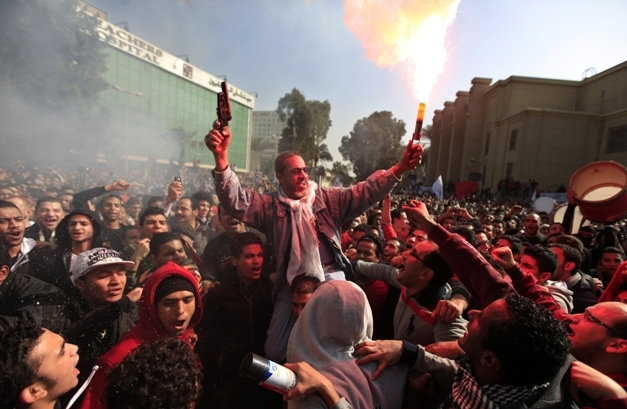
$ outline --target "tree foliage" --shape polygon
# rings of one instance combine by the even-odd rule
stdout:
[[[326,138],[331,125],[330,115],[331,105],[327,100],[323,102],[314,100],[308,101],[298,89],[294,88],[291,93],[287,93],[279,100],[277,112],[286,125],[282,132],[282,138],[279,142],[279,151],[293,150],[302,156],[305,162],[317,167],[320,160],[328,160],[328,148],[324,151],[323,142]]]
[[[395,119],[390,111],[381,111],[372,113],[369,117],[357,120],[349,136],[343,136],[339,150],[345,160],[349,161],[358,180],[364,180],[377,169],[386,169],[397,163],[401,157],[404,149],[400,139],[406,134],[405,121]]]
[[[36,0],[22,1],[0,0],[0,99],[3,109],[0,118],[5,127],[0,133],[5,144],[15,143],[12,148],[25,148],[26,136],[33,138],[40,136],[46,141],[54,140],[60,145],[71,143],[74,149],[93,147],[93,142],[100,140],[97,133],[102,130],[106,114],[96,110],[98,94],[108,86],[102,75],[106,70],[103,53],[104,46],[95,33],[96,19],[76,10],[76,0]]]
[[[354,183],[354,179],[350,173],[350,166],[341,162],[337,161],[333,163],[331,172],[333,175],[333,179],[338,178],[342,184],[342,186],[349,186]]]

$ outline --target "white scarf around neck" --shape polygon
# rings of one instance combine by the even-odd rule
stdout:
[[[291,212],[291,226],[292,230],[290,258],[287,269],[287,281],[290,286],[295,277],[302,274],[317,277],[321,282],[324,281],[324,273],[320,258],[319,245],[315,220],[315,216],[312,210],[312,206],[315,199],[316,183],[309,181],[307,195],[299,200],[289,199],[281,187],[279,189],[279,201],[288,205]]]

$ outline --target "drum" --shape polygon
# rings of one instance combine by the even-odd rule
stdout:
[[[534,209],[538,212],[545,212],[546,214],[550,214],[553,210],[556,203],[556,202],[553,198],[545,196],[536,199],[533,205]]]
[[[599,222],[612,222],[620,220],[625,217],[627,209],[627,168],[620,164],[612,161],[598,161],[584,166],[574,173],[570,181],[570,186],[579,202],[579,208],[583,216],[587,219]]]

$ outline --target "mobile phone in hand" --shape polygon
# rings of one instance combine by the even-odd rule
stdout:
[[[176,176],[174,178],[174,182],[180,182],[182,181],[181,178],[182,177]]]

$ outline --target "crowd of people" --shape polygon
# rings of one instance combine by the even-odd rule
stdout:
[[[199,168],[158,167],[154,164],[130,174],[128,180],[114,180],[112,173],[92,168],[66,173],[56,168],[40,169],[17,161],[0,171],[0,368],[0,408],[74,407],[89,408],[348,408],[498,408],[627,407],[627,300],[626,235],[622,223],[571,223],[576,199],[569,193],[570,204],[561,222],[515,202],[476,198],[461,201],[391,192],[406,172],[419,166],[423,152],[420,145],[409,145],[396,165],[350,187],[319,187],[308,178],[309,167],[296,152],[282,152],[275,160],[275,184],[258,174],[236,174],[228,162],[229,129],[216,126],[204,139],[217,164],[210,174]],[[242,375],[239,364],[252,352],[296,372],[298,382],[283,396]]]

